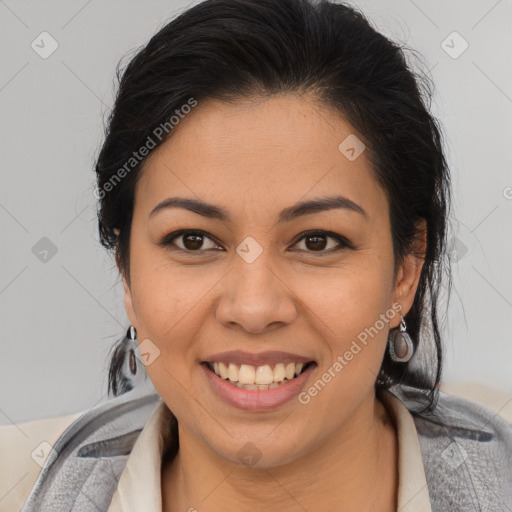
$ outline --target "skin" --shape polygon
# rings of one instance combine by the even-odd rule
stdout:
[[[377,183],[365,154],[350,162],[337,147],[351,133],[364,140],[338,112],[319,103],[312,95],[280,94],[269,99],[253,98],[227,103],[216,100],[203,100],[175,127],[172,137],[149,155],[136,189],[130,252],[130,281],[123,277],[126,312],[141,341],[149,338],[160,350],[160,355],[145,369],[157,390],[179,421],[180,449],[175,459],[162,467],[162,498],[164,511],[185,511],[194,506],[199,512],[255,510],[263,502],[266,510],[307,511],[371,510],[394,511],[397,506],[397,443],[395,427],[383,404],[376,398],[374,385],[386,348],[389,329],[399,326],[400,314],[396,314],[316,397],[305,405],[295,399],[269,412],[250,412],[233,408],[213,392],[199,364],[213,353],[239,349],[255,353],[276,349],[307,356],[318,364],[305,386],[310,387],[367,327],[371,326],[394,304],[400,304],[405,317],[413,302],[424,260],[410,254],[395,272],[387,196]],[[343,195],[363,207],[369,218],[348,209],[333,209],[300,217],[279,225],[278,212],[298,202],[335,194]],[[151,209],[170,196],[198,199],[226,208],[233,220],[224,223],[184,209],[167,208],[150,217]],[[327,230],[347,238],[355,247],[332,252],[339,242],[326,236],[324,247],[301,235],[308,230]],[[264,249],[261,255],[250,265],[236,253],[237,246],[249,235]],[[203,230],[209,234],[198,244],[182,235],[167,247],[157,245],[165,236],[180,229]],[[248,441],[256,446],[262,457],[254,467],[245,467],[236,454]],[[417,236],[416,247],[424,250],[426,236]]]

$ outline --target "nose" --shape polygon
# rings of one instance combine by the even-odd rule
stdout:
[[[284,275],[281,275],[276,266],[271,264],[264,251],[254,262],[248,263],[240,257],[236,257],[232,268],[223,281],[223,288],[221,297],[217,304],[216,315],[217,320],[225,326],[231,328],[237,328],[246,332],[256,334],[283,327],[293,322],[298,313],[297,302],[292,290],[292,283],[287,283]]]

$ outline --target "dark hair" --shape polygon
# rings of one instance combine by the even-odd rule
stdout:
[[[109,117],[105,140],[96,162],[97,183],[100,196],[98,216],[100,239],[103,246],[114,252],[118,267],[129,283],[129,240],[136,184],[145,158],[128,170],[125,165],[151,137],[155,147],[165,141],[172,133],[158,139],[154,133],[193,98],[199,102],[207,98],[227,101],[255,97],[269,97],[278,93],[310,93],[324,105],[340,112],[362,136],[376,179],[385,191],[389,200],[395,268],[412,249],[418,218],[427,222],[427,244],[419,284],[412,308],[404,318],[416,349],[421,348],[421,367],[414,370],[406,363],[394,363],[386,352],[376,384],[376,389],[388,389],[395,384],[410,386],[425,391],[428,409],[435,407],[442,366],[442,349],[438,315],[438,298],[444,270],[448,270],[448,292],[451,287],[451,274],[447,246],[447,226],[450,204],[450,177],[442,146],[442,133],[438,122],[430,112],[433,86],[427,74],[413,71],[407,63],[405,50],[414,51],[389,39],[374,29],[362,13],[347,4],[301,0],[206,0],[192,7],[161,28],[121,71],[121,62],[117,69],[118,88],[115,103]],[[121,180],[118,173],[124,165],[125,171]]]

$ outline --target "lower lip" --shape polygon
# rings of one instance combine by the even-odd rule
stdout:
[[[274,388],[266,390],[248,390],[229,383],[210,369],[206,363],[202,363],[201,365],[211,385],[216,393],[226,402],[231,405],[240,409],[252,411],[264,411],[273,409],[282,405],[293,399],[300,391],[304,387],[305,383],[316,364],[310,365],[303,373],[291,380]]]

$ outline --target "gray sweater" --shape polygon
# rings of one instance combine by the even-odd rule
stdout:
[[[416,400],[422,395],[411,388],[396,388],[394,393],[412,413],[418,434],[430,497],[433,512],[512,512],[512,426],[485,408],[461,398],[440,393],[437,408],[431,413],[416,414]],[[83,415],[62,434],[45,464],[22,512],[78,512],[94,510],[103,511],[107,510],[134,443],[160,398],[158,394],[134,388],[92,409]],[[178,449],[176,428],[173,434],[176,441],[173,451]]]

